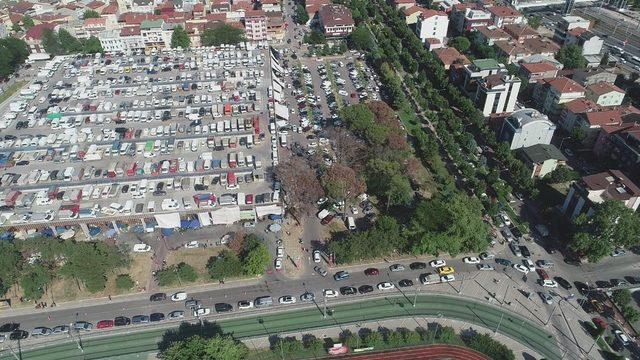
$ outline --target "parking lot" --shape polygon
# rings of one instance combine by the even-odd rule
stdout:
[[[160,213],[205,212],[225,206],[240,206],[242,219],[254,220],[254,204],[278,202],[278,194],[271,191],[271,181],[265,181],[266,169],[272,165],[273,152],[277,153],[277,145],[270,141],[267,101],[267,89],[270,85],[268,50],[264,47],[239,45],[235,47],[197,49],[189,51],[175,50],[120,56],[55,58],[44,66],[36,80],[23,90],[0,122],[4,136],[0,140],[0,165],[3,169],[0,184],[4,202],[0,216],[3,226],[44,224],[61,225],[106,218],[148,217]]]

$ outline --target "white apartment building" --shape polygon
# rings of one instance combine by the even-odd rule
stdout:
[[[427,41],[427,39],[436,39],[442,44],[447,35],[447,31],[449,23],[449,19],[446,13],[429,9],[422,12],[418,17],[416,29],[420,38],[423,43]]]
[[[495,74],[486,77],[478,81],[478,85],[475,100],[477,104],[481,109],[484,116],[489,116],[493,114],[512,112],[514,111],[519,91],[522,83],[518,77],[506,74]]]

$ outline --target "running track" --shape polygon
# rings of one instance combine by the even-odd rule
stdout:
[[[404,350],[380,352],[367,354],[355,355],[349,355],[342,357],[343,359],[368,360],[439,360],[443,359],[460,360],[489,360],[489,358],[482,354],[473,350],[463,347],[448,345],[434,345],[425,347],[413,348]]]

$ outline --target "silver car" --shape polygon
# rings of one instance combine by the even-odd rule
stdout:
[[[51,334],[52,332],[52,330],[50,328],[46,327],[37,327],[32,330],[31,335],[32,337],[47,336]]]

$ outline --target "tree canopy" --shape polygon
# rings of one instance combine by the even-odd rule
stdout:
[[[561,48],[556,54],[556,59],[563,64],[565,68],[569,69],[573,69],[584,68],[587,66],[587,61],[582,54],[582,48],[577,45],[569,45]]]
[[[184,28],[180,26],[178,26],[173,29],[171,40],[171,48],[177,48],[179,47],[184,49],[189,48],[190,44],[190,39],[188,34]]]
[[[87,9],[83,14],[83,19],[96,18],[100,18],[100,14],[96,11],[91,9]]]
[[[296,5],[295,13],[295,17],[296,23],[303,25],[307,23],[309,20],[309,16],[305,8],[306,7],[301,4]]]
[[[464,53],[468,51],[471,45],[471,43],[467,37],[463,36],[460,36],[456,37],[450,41],[449,45],[457,49],[460,53]]]
[[[24,29],[28,30],[32,27],[34,26],[34,22],[32,18],[28,15],[24,15],[22,19],[22,22]]]
[[[637,213],[625,206],[621,201],[613,200],[608,200],[601,204],[597,205],[594,213],[590,216],[583,214],[579,215],[574,221],[575,230],[572,240],[570,244],[570,248],[579,254],[586,257],[590,262],[597,262],[607,255],[613,250],[618,247],[630,247],[638,244],[640,233],[640,222]]]
[[[237,242],[243,246],[237,253],[229,250],[224,250],[217,256],[210,258],[207,264],[207,269],[211,278],[218,280],[222,280],[239,276],[243,274],[251,276],[263,274],[269,264],[271,258],[268,249],[261,239],[254,234],[247,235],[241,234],[236,234],[236,236],[242,236],[243,240]]]
[[[93,36],[90,36],[85,42],[83,48],[83,52],[87,54],[92,54],[105,52],[104,51],[100,41],[97,37]]]
[[[160,358],[166,360],[184,360],[191,359],[214,360],[222,359],[227,360],[241,360],[246,358],[248,354],[248,348],[242,343],[234,339],[230,336],[217,336],[206,339],[196,335],[173,343],[170,347],[161,351]]]
[[[21,65],[22,65],[29,55],[29,50],[27,44],[22,40],[12,37],[7,37],[0,40],[0,77],[5,77],[11,74]]]
[[[350,47],[356,49],[363,51],[369,51],[373,50],[375,46],[375,42],[373,36],[367,27],[362,23],[355,28],[353,32],[349,35],[348,40]]]
[[[448,198],[442,196],[435,199],[425,200],[418,205],[409,225],[409,232],[413,240],[413,253],[422,254],[426,253],[435,254],[442,252],[446,252],[454,256],[462,252],[479,252],[487,247],[489,234],[488,229],[482,218],[482,206],[479,200],[462,193],[456,193]]]
[[[237,254],[228,250],[224,250],[217,256],[209,259],[207,267],[210,277],[217,280],[223,280],[239,276],[243,273],[242,264]]]
[[[224,44],[229,44],[233,45],[245,41],[244,35],[244,31],[235,27],[225,24],[220,26],[213,29],[206,29],[203,33],[201,40],[202,45],[207,46],[218,46]]]

